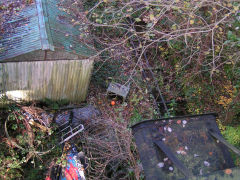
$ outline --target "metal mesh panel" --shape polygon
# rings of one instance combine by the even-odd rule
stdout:
[[[82,30],[83,27],[84,29],[84,25],[79,25],[73,26],[71,20],[77,18],[72,15],[65,12],[63,7],[59,6],[59,2],[55,0],[45,0],[44,3],[45,3],[44,8],[46,8],[46,12],[45,17],[46,17],[46,21],[49,25],[48,34],[50,34],[54,47],[61,48],[66,51],[69,52],[73,53],[78,54],[85,57],[89,57],[95,54],[95,52],[93,48],[79,41],[79,36],[84,33]]]

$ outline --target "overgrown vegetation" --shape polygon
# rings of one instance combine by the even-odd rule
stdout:
[[[52,161],[54,161],[61,156],[61,147],[55,145],[59,143],[58,142],[58,137],[54,136],[57,135],[54,133],[56,129],[52,126],[51,130],[42,129],[36,126],[32,126],[28,121],[34,117],[29,117],[31,111],[36,116],[43,112],[40,108],[24,106],[20,106],[16,104],[8,105],[8,108],[0,111],[1,115],[1,142],[0,147],[1,151],[0,155],[1,159],[0,164],[0,175],[1,179],[35,179],[36,177],[39,179],[44,179],[47,171]],[[40,115],[38,118],[40,122]]]
[[[82,14],[75,14],[90,27],[88,29],[95,44],[98,54],[94,57],[96,62],[94,68],[90,91],[87,102],[99,107],[108,123],[104,120],[98,122],[101,126],[104,122],[106,129],[116,128],[116,131],[107,132],[103,131],[107,137],[103,139],[100,135],[102,131],[93,132],[90,123],[88,129],[84,135],[85,146],[81,144],[91,161],[91,167],[88,171],[88,177],[94,179],[98,173],[99,178],[109,178],[142,179],[142,174],[139,169],[139,163],[135,145],[132,141],[129,125],[139,122],[144,119],[158,118],[153,101],[156,83],[159,85],[166,100],[170,111],[170,116],[192,114],[197,114],[209,112],[217,112],[219,116],[218,124],[225,138],[236,147],[240,147],[239,119],[240,115],[240,50],[240,5],[238,0],[210,0],[206,1],[184,0],[149,0],[145,1],[131,0],[118,1],[106,0],[101,1],[95,0],[84,0],[76,1],[74,7],[64,7],[69,9],[80,8]],[[28,162],[22,162],[29,152],[15,151],[10,144],[6,150],[7,140],[1,142],[2,153],[1,170],[2,177],[8,173],[8,177],[33,176],[41,172],[47,167],[45,159],[59,157],[59,153],[48,154],[40,158],[34,157],[37,168],[28,173],[23,171],[23,167],[32,167],[33,154]],[[131,82],[131,89],[126,103],[117,103],[116,107],[111,107],[105,95],[106,88],[111,81],[119,82],[126,85]],[[18,134],[23,134],[19,122],[23,121],[14,115],[11,121],[10,131],[17,138]],[[108,150],[107,158],[102,156],[106,149],[105,145],[111,140],[109,136],[120,139],[113,141],[115,148]],[[58,103],[45,100],[45,104],[52,109],[57,109],[68,102],[63,101]],[[15,113],[15,110],[11,110],[9,115],[4,113],[1,120],[1,127],[8,116]],[[149,68],[154,72],[155,80],[151,79]],[[24,140],[22,145],[32,146]],[[239,159],[235,157],[235,163],[239,165]],[[47,139],[39,144],[46,145]],[[146,71],[146,78],[142,76]],[[163,116],[169,116],[163,112]],[[38,143],[36,138],[34,144]],[[122,144],[117,147],[118,143]],[[21,138],[17,140],[21,142]],[[113,170],[110,166],[114,166]]]
[[[239,51],[240,45],[240,14],[238,1],[199,1],[187,0],[157,1],[153,0],[143,1],[113,1],[109,0],[99,1],[92,1],[84,0],[84,6],[88,21],[91,26],[91,33],[95,35],[96,41],[104,47],[99,52],[104,58],[106,65],[110,60],[122,58],[126,64],[124,66],[124,72],[128,78],[124,83],[132,82],[132,91],[129,97],[129,101],[133,108],[129,113],[132,114],[129,122],[135,123],[145,119],[156,117],[153,101],[149,94],[156,86],[149,75],[143,82],[142,73],[150,68],[153,70],[156,80],[160,87],[171,111],[170,115],[199,114],[209,112],[217,112],[219,115],[218,123],[225,137],[234,145],[239,146],[238,132],[240,101],[239,83],[240,57]],[[140,104],[146,102],[152,106],[143,108]]]

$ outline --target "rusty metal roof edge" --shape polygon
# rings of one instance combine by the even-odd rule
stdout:
[[[40,37],[41,41],[42,50],[50,50],[54,51],[54,47],[53,45],[49,43],[49,39],[46,28],[45,16],[44,15],[43,4],[42,0],[36,0],[36,5],[38,14],[39,24]]]
[[[66,59],[68,60],[64,59],[49,59],[45,60],[43,61],[45,62],[63,61],[95,61],[92,59],[87,58],[83,59]],[[26,63],[37,62],[42,61],[41,59],[39,60],[25,60],[21,61],[13,60],[9,60],[1,61],[0,59],[0,64],[11,63],[24,63],[22,62]],[[34,51],[29,51],[32,52]]]
[[[184,117],[188,118],[207,115],[212,115],[216,117],[218,117],[218,114],[214,112],[208,112],[210,113],[199,114],[193,115],[177,116],[165,118],[153,119],[144,120],[135,124],[129,127],[131,128],[132,128],[132,129],[141,124],[148,122],[156,121],[169,120],[180,118],[186,118]]]

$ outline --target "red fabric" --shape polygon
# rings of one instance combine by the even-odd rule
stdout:
[[[78,176],[77,171],[78,171],[77,167],[74,167],[70,162],[70,166],[69,171],[66,167],[65,172],[65,176],[67,180],[78,180]]]

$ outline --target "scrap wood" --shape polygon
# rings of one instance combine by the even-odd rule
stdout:
[[[48,132],[49,135],[51,135],[51,129],[44,126],[38,123],[31,119],[29,122],[29,124],[30,124],[39,128],[43,131],[46,132]]]
[[[24,151],[29,153],[32,154],[36,155],[38,157],[42,155],[44,155],[52,151],[56,146],[54,146],[51,148],[45,151],[36,151],[33,145],[31,149],[26,149],[18,144],[16,141],[13,141],[15,140],[11,137],[10,136],[8,132],[7,124],[9,120],[9,115],[5,122],[4,127],[5,133],[8,140],[8,142],[10,142],[12,146],[13,146]]]
[[[20,108],[27,113],[24,114],[27,118],[28,119],[38,120],[40,122],[41,126],[42,124],[47,127],[48,126],[50,126],[51,121],[52,123],[53,118],[54,117],[52,117],[44,110],[40,108],[35,106],[35,104],[30,105],[32,106],[24,106]]]

